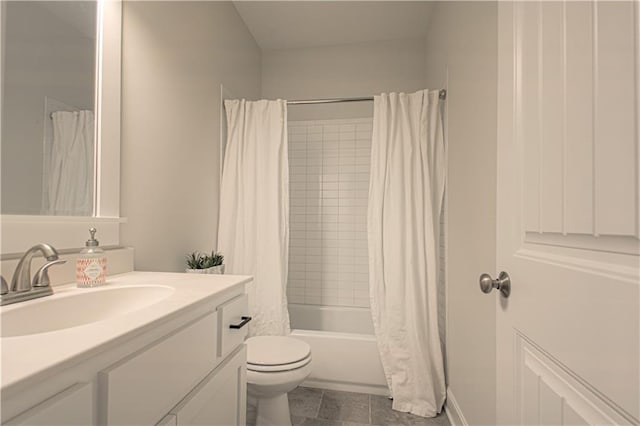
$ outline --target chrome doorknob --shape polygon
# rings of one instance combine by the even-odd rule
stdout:
[[[498,289],[504,298],[508,298],[510,294],[511,284],[509,274],[503,271],[499,275],[498,279],[492,279],[490,275],[485,273],[481,275],[479,280],[480,288],[483,293],[490,293],[493,288]]]

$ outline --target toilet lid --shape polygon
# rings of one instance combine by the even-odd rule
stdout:
[[[269,372],[267,373],[276,372],[284,372],[292,370],[296,370],[310,364],[311,360],[310,354],[308,357],[300,361],[292,363],[281,365],[269,365],[247,364],[247,371],[262,372]]]
[[[257,336],[249,338],[246,342],[247,348],[247,363],[259,366],[273,366],[296,363],[310,356],[310,347],[306,342],[289,337],[279,336]]]

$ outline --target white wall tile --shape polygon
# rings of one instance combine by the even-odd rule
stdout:
[[[339,236],[338,231],[339,230],[331,231],[324,231],[323,229],[322,235],[322,239],[325,240],[337,240]]]
[[[322,231],[323,228],[322,227],[321,223],[317,222],[310,222],[303,225],[305,225],[304,227],[305,231]]]
[[[300,191],[301,190],[305,190],[306,188],[306,182],[291,182],[291,178],[290,181],[290,190]]]
[[[369,307],[366,212],[369,184],[369,176],[372,120],[367,118],[289,122],[290,192],[290,247],[288,296],[291,303],[298,303]]]
[[[306,266],[308,266],[309,265],[294,263],[290,263],[289,266],[289,272],[303,272],[306,270]]]
[[[309,247],[308,246],[305,250],[308,255],[316,256],[320,256],[322,253],[322,252],[321,248]]]
[[[295,279],[293,280],[304,279],[306,276],[306,272],[294,271],[289,271],[289,279]]]
[[[289,137],[290,139],[292,135],[305,134],[306,136],[306,126],[301,126],[303,125],[297,126],[293,125],[295,126],[289,126],[288,129]]]
[[[323,138],[323,137],[322,133],[310,133],[312,134],[308,134],[307,139],[308,142],[322,142]],[[310,144],[309,147],[311,150],[313,147],[314,146],[318,146],[318,144]]]
[[[337,246],[338,244],[337,240],[330,240],[326,241],[323,241],[322,254],[323,257],[328,256],[337,256],[341,253],[339,253],[339,249]]]
[[[369,299],[358,298],[354,298],[354,306],[361,307],[369,307]]]
[[[341,245],[339,241],[338,244],[338,255],[341,256],[355,256],[355,251],[353,247],[340,247]]]
[[[305,280],[295,279],[291,279],[290,277],[289,282],[288,289],[299,288],[304,288],[305,284]]]
[[[300,247],[304,247],[306,246],[306,242],[305,239],[299,238],[290,238],[290,247],[295,248]]]
[[[354,256],[354,264],[359,265],[364,265],[368,266],[369,262],[368,261],[368,256],[366,255],[363,256],[359,253]]]
[[[323,294],[324,293],[328,290],[333,291],[335,291],[335,295],[337,296],[337,291],[339,284],[340,283],[336,280],[329,280],[323,279],[321,284],[322,290]]]
[[[330,271],[325,270],[323,273],[323,283],[326,279],[327,282],[337,282],[339,277],[337,272],[336,272],[329,270]]]
[[[357,290],[366,290],[368,293],[369,289],[368,276],[366,281],[357,281],[357,277],[356,280],[354,282],[354,289]],[[356,278],[358,275],[359,274],[356,274]]]

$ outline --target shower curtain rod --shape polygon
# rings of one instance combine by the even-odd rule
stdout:
[[[352,102],[368,101],[372,101],[375,99],[372,97],[354,97],[350,98],[344,98],[322,99],[300,100],[293,100],[287,101],[287,105],[319,104],[337,103]],[[446,90],[442,88],[439,92],[439,99],[444,100],[446,99]]]

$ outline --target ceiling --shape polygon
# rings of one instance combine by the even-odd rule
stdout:
[[[234,1],[234,5],[258,44],[263,49],[280,49],[325,46],[365,42],[426,37],[427,23],[432,3],[427,1]]]

